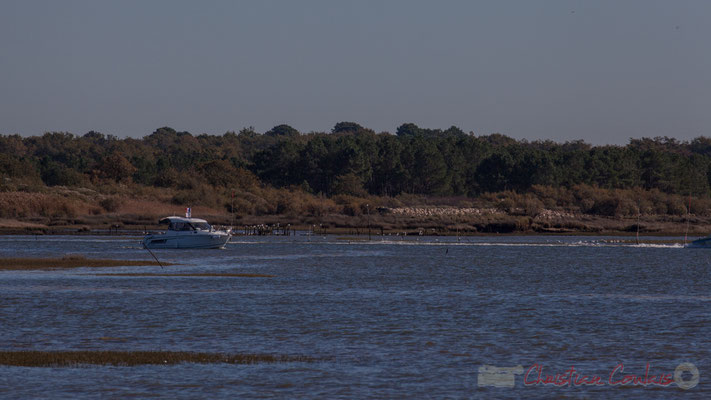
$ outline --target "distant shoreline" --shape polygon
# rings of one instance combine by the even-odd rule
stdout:
[[[410,215],[388,212],[365,216],[327,215],[320,218],[281,215],[245,216],[234,219],[235,236],[274,235],[301,235],[308,234],[321,235],[390,236],[528,236],[536,235],[549,236],[640,236],[651,237],[668,236],[696,238],[708,235],[711,231],[711,218],[691,218],[663,216],[645,216],[638,219],[565,214],[530,217],[491,211],[487,215],[464,216],[456,213],[457,208],[439,208],[436,212],[425,215]],[[0,235],[101,235],[142,236],[144,232],[166,229],[156,223],[160,217],[150,215],[117,214],[105,216],[82,216],[44,221],[37,218],[27,219],[0,219]],[[201,215],[214,225],[231,226],[232,219],[231,215]]]

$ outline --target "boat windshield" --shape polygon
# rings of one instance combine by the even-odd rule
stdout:
[[[171,222],[168,229],[172,231],[190,231],[194,230],[209,231],[211,230],[211,226],[205,222],[190,222],[192,223],[184,222]]]
[[[197,222],[199,223],[191,223],[191,224],[195,229],[196,230],[210,231],[211,230],[211,226],[207,223],[201,222]]]

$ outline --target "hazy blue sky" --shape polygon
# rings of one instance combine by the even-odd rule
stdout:
[[[445,128],[454,125],[478,135],[499,132],[516,138],[564,140],[582,139],[595,144],[625,144],[630,137],[671,136],[685,140],[711,132],[711,1],[501,1],[339,1],[335,0],[269,1],[70,1],[0,0],[0,134],[40,135],[46,131],[67,131],[81,135],[90,130],[121,136],[143,137],[162,125],[197,133],[219,134],[251,125],[261,132],[284,122],[302,131],[329,131],[337,121],[354,121],[377,131],[391,131],[408,121],[429,128]]]

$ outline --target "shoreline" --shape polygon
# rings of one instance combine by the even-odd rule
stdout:
[[[234,236],[341,235],[381,237],[385,236],[558,236],[686,237],[690,238],[705,237],[711,232],[711,219],[694,217],[647,216],[640,218],[622,218],[581,215],[567,215],[557,218],[543,218],[497,213],[471,218],[449,218],[443,215],[411,216],[373,215],[369,218],[362,216],[328,215],[321,218],[283,215],[245,216],[234,220]],[[63,235],[142,236],[147,232],[164,230],[165,226],[156,224],[159,217],[148,215],[141,216],[116,214],[99,218],[91,216],[41,221],[36,218],[28,219],[0,219],[0,235]],[[231,215],[200,215],[214,225],[230,227]]]

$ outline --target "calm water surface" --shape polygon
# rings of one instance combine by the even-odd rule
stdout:
[[[609,243],[609,238],[567,237],[386,238],[366,241],[329,237],[237,237],[223,250],[155,250],[160,261],[180,263],[162,270],[158,267],[85,268],[65,271],[0,272],[0,350],[155,350],[302,355],[318,358],[319,362],[248,365],[193,365],[122,367],[25,368],[0,366],[0,397],[15,398],[149,397],[204,398],[270,397],[304,398],[403,397],[460,398],[711,398],[711,251],[685,249],[672,245],[630,245]],[[687,391],[671,386],[580,386],[524,385],[524,373],[515,374],[513,388],[487,385],[478,375],[480,366],[521,367],[524,372],[536,364],[543,366],[542,376],[563,373],[573,366],[581,375],[600,376],[605,383],[617,365],[625,366],[616,378],[629,374],[644,376],[648,362],[651,374],[673,374],[678,364],[692,363],[699,371],[699,384]],[[92,258],[151,259],[136,238],[118,237],[0,236],[0,257],[55,257],[77,253]],[[116,272],[227,272],[273,274],[275,278],[96,276]],[[693,379],[687,371],[681,379]]]

